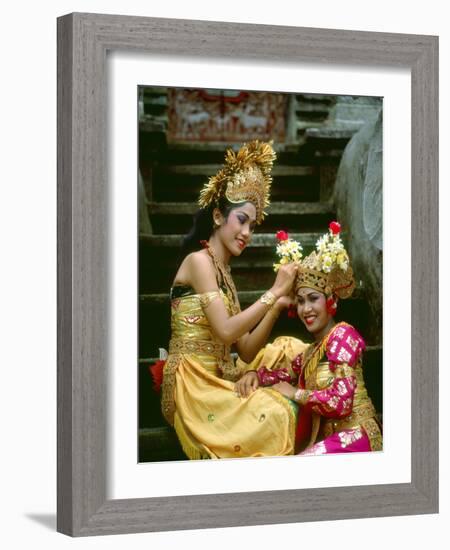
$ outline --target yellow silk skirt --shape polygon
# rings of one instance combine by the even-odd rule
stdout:
[[[214,358],[205,354],[184,354],[177,354],[174,390],[175,411],[174,416],[174,427],[186,456],[191,459],[206,459],[289,455],[294,453],[297,405],[270,388],[259,388],[247,398],[240,398],[235,391],[235,384],[220,377]],[[241,372],[258,367],[263,364],[269,368],[290,364],[294,356],[303,350],[304,344],[297,339],[284,338],[275,345],[266,346],[258,355],[254,362],[249,365],[238,361]]]

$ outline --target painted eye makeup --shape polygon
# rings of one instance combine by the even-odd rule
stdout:
[[[249,220],[249,219],[247,215],[243,214],[238,214],[237,217],[242,226],[243,225]],[[251,222],[249,226],[250,231],[253,232],[255,228],[256,224],[256,222]]]
[[[299,295],[297,296],[297,300],[299,304],[304,304],[307,300],[311,302],[315,302],[316,301],[321,297],[317,294],[309,294],[305,297]]]

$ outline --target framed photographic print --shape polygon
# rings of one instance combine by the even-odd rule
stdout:
[[[332,220],[339,218],[343,223],[343,239],[350,220],[353,238],[347,244],[357,285],[351,299],[340,302],[335,321],[345,321],[358,328],[366,343],[364,358],[365,382],[379,423],[382,417],[382,121],[382,97],[290,93],[244,90],[228,90],[139,86],[139,104],[139,304],[139,461],[180,460],[197,456],[228,458],[291,452],[282,445],[264,448],[261,440],[283,438],[283,430],[278,428],[267,437],[264,426],[269,412],[263,404],[249,404],[247,413],[258,421],[247,430],[258,444],[250,445],[238,432],[245,431],[245,412],[232,387],[227,398],[226,389],[218,403],[205,401],[208,390],[223,392],[199,372],[195,383],[204,384],[201,410],[196,412],[195,402],[188,405],[189,415],[197,418],[188,431],[203,430],[201,446],[186,433],[187,426],[170,429],[161,412],[161,378],[170,340],[169,290],[180,263],[180,243],[193,227],[192,220],[198,209],[197,200],[202,186],[220,170],[226,148],[237,150],[246,142],[272,140],[277,157],[272,170],[271,196],[267,219],[255,231],[247,250],[231,261],[232,273],[242,309],[251,305],[273,285],[277,229],[283,228],[294,242],[301,243],[303,256],[309,254]],[[248,366],[236,361],[234,379],[238,380],[247,367],[254,371],[261,364],[268,368],[270,352],[275,370],[290,368],[296,343],[284,337],[311,341],[308,333],[292,309],[278,317],[270,332],[270,341],[283,336]],[[181,319],[181,337],[205,339],[205,323],[198,311],[180,314],[182,301],[174,298],[171,317]],[[230,426],[223,426],[224,416],[215,409],[223,409],[225,401]],[[199,251],[206,234],[197,236],[192,248]],[[213,449],[205,443],[217,436],[221,444]],[[364,125],[345,154],[344,149]],[[286,355],[287,343],[295,347]],[[235,406],[242,425],[232,412]],[[278,420],[289,430],[289,421]],[[360,168],[363,162],[369,164],[365,171]],[[364,384],[361,380],[359,390],[363,392]],[[273,410],[274,417],[282,411]]]
[[[306,521],[436,512],[438,500],[437,393],[437,149],[437,37],[71,13],[58,21],[58,530],[73,536]],[[385,446],[380,453],[356,453],[359,457],[285,457],[239,460],[188,461],[178,452],[176,436],[163,425],[150,426],[140,391],[150,383],[149,366],[157,361],[156,348],[168,346],[167,320],[154,304],[165,301],[174,274],[173,244],[186,229],[201,179],[215,174],[228,147],[237,150],[241,141],[273,139],[280,162],[273,175],[282,194],[271,206],[276,229],[295,229],[293,220],[302,215],[313,247],[318,227],[334,215],[336,183],[348,189],[353,162],[364,157],[367,191],[362,204],[372,244],[383,250],[384,281],[383,326],[381,322],[381,297],[359,316],[373,339],[370,343],[380,369],[374,386],[384,391],[371,396],[380,414],[382,405]],[[264,267],[241,263],[236,276],[244,282],[255,276],[257,296],[267,288],[271,257],[257,254]],[[404,305],[405,315],[400,327],[389,307],[394,298]],[[294,462],[302,459],[308,475],[293,484]],[[255,232],[255,248],[270,250],[264,233]],[[361,293],[377,274],[372,266],[357,289]],[[380,85],[384,77],[396,91],[385,93]],[[251,471],[256,482],[243,481],[243,470]],[[247,304],[257,299],[248,288]],[[404,370],[397,376],[397,359]],[[363,88],[362,81],[372,82],[372,87]],[[404,226],[390,223],[400,217]],[[266,472],[276,470],[276,480]]]

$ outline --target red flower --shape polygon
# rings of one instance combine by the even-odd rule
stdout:
[[[283,241],[287,241],[289,238],[289,236],[287,232],[283,230],[281,230],[276,233],[276,239],[281,242]]]
[[[341,225],[336,221],[334,221],[329,224],[329,228],[334,235],[339,234],[341,230]]]
[[[296,306],[291,304],[288,308],[287,313],[288,318],[297,318],[297,310]]]
[[[163,379],[163,370],[166,360],[158,360],[153,364],[149,366],[149,370],[151,375],[153,379],[153,388],[155,392],[160,392]]]
[[[332,297],[327,298],[326,303],[326,309],[328,313],[332,316],[336,315],[337,309],[337,304],[335,298],[331,296]]]

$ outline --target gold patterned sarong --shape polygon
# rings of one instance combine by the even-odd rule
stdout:
[[[294,451],[296,416],[296,405],[272,389],[260,388],[246,398],[239,398],[234,389],[234,381],[224,379],[224,375],[237,381],[245,370],[245,364],[233,364],[229,347],[222,344],[213,334],[202,308],[203,295],[194,294],[185,287],[176,287],[178,292],[172,294],[172,334],[169,350],[169,356],[164,369],[162,404],[164,416],[174,427],[184,451],[189,459],[271,456],[291,455]],[[227,298],[221,291],[218,299],[222,299],[228,308]],[[294,341],[302,343],[292,338],[292,350],[299,353]]]

